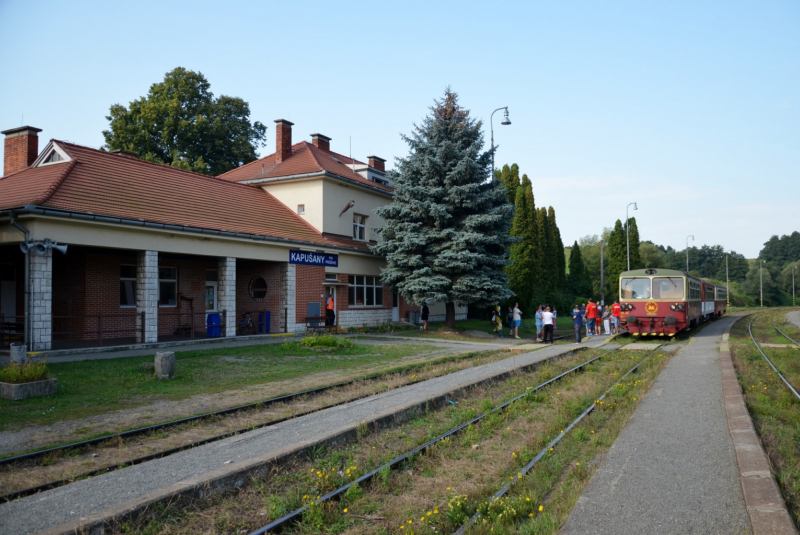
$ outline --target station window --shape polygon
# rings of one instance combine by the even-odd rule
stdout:
[[[325,281],[332,282],[338,282],[338,275],[335,273],[325,273]]]
[[[259,276],[252,278],[249,284],[249,293],[251,298],[259,300],[265,298],[267,293],[267,283],[265,279]]]
[[[305,208],[304,204],[298,204],[297,207],[297,213],[300,215],[304,215],[305,213]]]
[[[351,275],[348,278],[348,301],[350,306],[383,306],[383,286],[379,277]]]
[[[132,308],[136,307],[136,265],[120,265],[120,308]]]
[[[158,302],[160,307],[177,307],[177,293],[178,289],[177,272],[177,268],[171,267],[159,267],[159,298]]]
[[[358,214],[353,214],[353,239],[361,241],[366,241],[366,226],[367,216]]]

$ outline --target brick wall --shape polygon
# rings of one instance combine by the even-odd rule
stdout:
[[[237,326],[241,320],[241,314],[246,311],[251,313],[254,324],[258,330],[258,312],[269,311],[271,316],[270,321],[269,331],[274,333],[281,332],[281,317],[283,313],[281,306],[281,270],[282,264],[267,262],[238,259],[236,269],[236,315],[235,319]],[[267,284],[267,293],[264,299],[256,299],[250,296],[250,282],[256,277],[263,277]]]
[[[298,324],[305,328],[304,321],[308,314],[308,302],[315,302],[319,303],[321,313],[324,317],[325,303],[325,298],[320,296],[326,292],[323,285],[325,276],[325,268],[321,266],[295,265],[296,277],[296,288],[295,292],[296,312],[296,316]],[[345,294],[345,303],[347,302]]]

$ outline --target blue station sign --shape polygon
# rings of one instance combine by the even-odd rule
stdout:
[[[331,267],[338,267],[338,255],[290,250],[290,263],[295,264],[311,265]]]

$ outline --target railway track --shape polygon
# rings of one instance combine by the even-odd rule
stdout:
[[[757,316],[753,316],[748,325],[748,329],[750,337],[757,350],[779,377],[783,383],[793,394],[800,401],[800,394],[797,389],[786,378],[766,354],[761,346],[756,339],[753,333],[752,326]],[[791,338],[785,336],[782,332],[771,320],[773,327],[787,339],[791,340]]]
[[[366,382],[376,382],[399,373],[408,373],[431,366],[463,361],[494,352],[488,351],[450,357],[359,377],[354,379],[320,387],[274,397],[259,401],[139,428],[96,438],[71,443],[24,454],[0,459],[0,469],[36,461],[47,456],[56,456],[109,443],[109,441],[121,441],[144,436],[154,432],[172,429],[191,423],[207,421],[223,416],[234,415],[253,410],[264,410],[276,405],[295,402],[309,397],[318,396]],[[240,428],[177,446],[98,467],[67,478],[56,479],[0,495],[0,503],[12,501],[27,496],[66,485],[74,481],[88,478],[126,467],[157,459],[253,430],[277,424],[371,396],[376,393],[371,391],[359,396],[352,396],[337,402],[328,404],[284,417]],[[412,380],[397,384],[393,388],[400,388],[416,381]],[[575,335],[567,335],[556,338],[562,340]]]
[[[365,484],[386,470],[396,469],[409,459],[414,457],[491,416],[507,410],[510,405],[587,367],[599,360],[619,351],[615,349],[592,358],[516,396],[493,409],[477,416],[402,454],[338,488],[321,496],[312,502],[289,513],[251,532],[250,535],[260,535],[281,531],[302,518],[305,513],[313,507],[319,506],[337,498],[347,493],[349,489]],[[602,402],[609,392],[638,368],[642,363],[648,359],[649,355],[621,377],[618,381],[590,406],[543,449],[541,453],[526,466],[523,473],[529,471],[537,461],[569,433],[571,429],[591,412],[598,403]],[[511,485],[507,485],[501,492],[506,492]],[[512,483],[517,481],[520,476],[515,476]],[[460,529],[458,533],[464,533]]]

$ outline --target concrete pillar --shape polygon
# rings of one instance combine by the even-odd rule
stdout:
[[[222,336],[231,337],[236,336],[237,317],[236,312],[236,258],[232,257],[221,257],[218,262],[218,311],[227,310],[226,324]]]
[[[158,251],[139,251],[137,261],[137,283],[136,288],[137,318],[137,343],[154,343],[158,341],[158,296],[159,292],[158,283],[159,279],[158,272]],[[145,312],[144,339],[142,339],[141,313]]]
[[[280,316],[280,329],[291,333],[297,331],[296,318],[296,270],[294,264],[286,263],[281,270],[281,284],[280,299],[281,307],[279,312]],[[286,311],[286,315],[284,317],[284,311]]]
[[[37,351],[51,350],[52,337],[52,249],[48,248],[43,255],[30,253],[30,309],[31,351]]]

